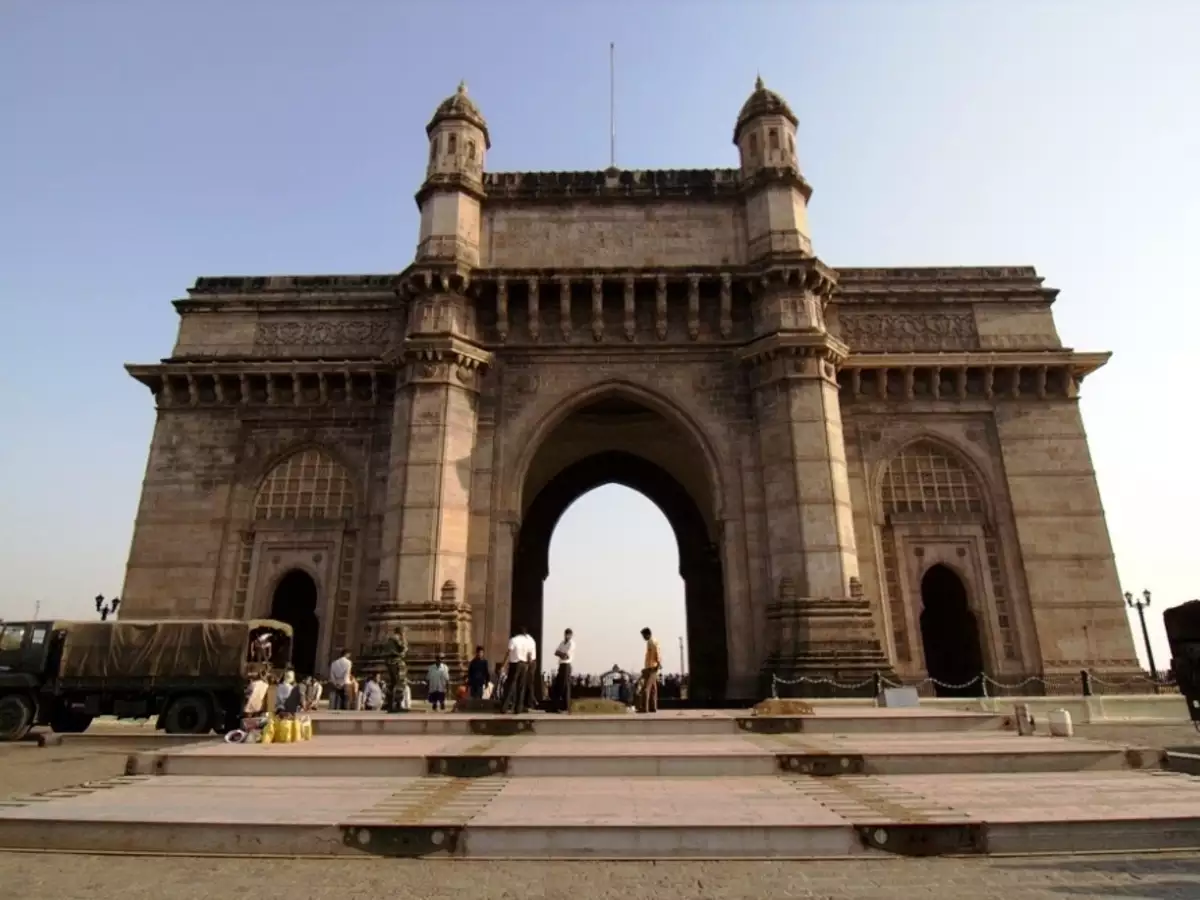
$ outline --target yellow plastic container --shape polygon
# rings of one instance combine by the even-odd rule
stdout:
[[[313,734],[312,719],[306,716],[300,720],[300,740],[307,741],[312,739]]]
[[[274,742],[274,736],[276,721],[272,716],[268,718],[262,729],[261,738],[261,743],[266,744],[270,744]]]

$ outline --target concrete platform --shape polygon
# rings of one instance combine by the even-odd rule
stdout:
[[[670,710],[648,715],[558,715],[537,713],[521,716],[419,712],[396,714],[361,712],[321,712],[313,714],[314,732],[319,735],[378,735],[467,734],[490,735],[529,733],[540,735],[723,735],[741,732],[759,733],[852,734],[875,733],[899,734],[1015,730],[1012,714],[919,708],[886,709],[864,706],[819,706],[811,716],[754,716],[745,711],[710,711]]]
[[[1060,772],[1158,768],[1162,762],[1157,751],[1128,749],[1109,743],[985,732],[949,733],[816,735],[800,734],[605,735],[549,736],[526,733],[511,736],[435,735],[316,736],[312,741],[290,744],[231,744],[212,742],[131,754],[126,772],[131,775],[378,778],[441,775],[466,778],[505,775],[511,778],[587,778],[653,776],[749,777],[787,773],[820,776],[914,774]]]
[[[505,858],[804,858],[898,854],[911,855],[1156,850],[1200,847],[1200,780],[1176,773],[1109,772],[972,775],[799,777],[795,776],[583,778],[386,778],[195,776],[132,777],[0,803],[0,849],[53,849],[58,851],[202,854]]]

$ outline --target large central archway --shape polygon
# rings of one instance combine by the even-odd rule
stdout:
[[[680,575],[684,582],[687,619],[690,695],[699,703],[723,698],[728,672],[724,596],[724,578],[718,549],[709,537],[707,520],[687,490],[664,468],[628,451],[610,450],[594,453],[563,468],[541,488],[524,514],[514,550],[512,615],[514,625],[525,624],[541,648],[545,581],[549,571],[549,546],[555,526],[568,507],[582,495],[605,484],[618,484],[642,493],[664,512],[679,543]],[[630,621],[630,628],[634,630],[643,623]]]

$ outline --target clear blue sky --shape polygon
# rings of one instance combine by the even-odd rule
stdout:
[[[151,397],[120,366],[169,354],[176,324],[170,303],[200,274],[395,272],[410,262],[418,219],[412,196],[424,172],[426,123],[435,105],[464,77],[492,127],[491,169],[596,169],[608,164],[608,41],[617,42],[618,162],[630,168],[732,166],[731,128],[757,72],[789,99],[800,117],[800,162],[813,185],[812,222],[816,251],[832,265],[1034,264],[1062,293],[1056,312],[1064,341],[1081,349],[1114,349],[1114,361],[1085,384],[1083,406],[1124,585],[1154,590],[1159,608],[1200,594],[1196,565],[1196,421],[1194,349],[1200,304],[1195,272],[1200,234],[1199,2],[917,0],[612,2],[209,2],[8,0],[0,6],[0,404],[0,546],[5,580],[0,615],[86,615],[93,594],[119,592],[153,419]],[[611,487],[587,496],[567,513],[553,544],[546,627],[576,625],[584,669],[637,661],[636,628],[649,620],[670,647],[684,626],[674,544],[664,518],[642,497]]]

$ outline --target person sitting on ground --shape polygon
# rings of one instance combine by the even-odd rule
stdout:
[[[323,692],[322,684],[314,677],[310,675],[304,678],[301,685],[302,697],[302,709],[305,711],[313,711],[317,709]]]

